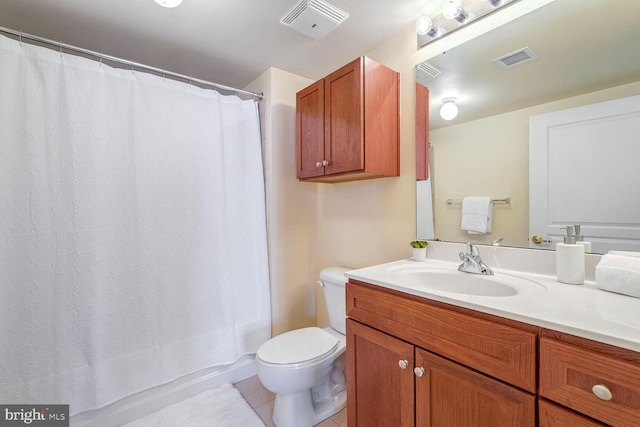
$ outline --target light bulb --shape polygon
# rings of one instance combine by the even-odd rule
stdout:
[[[156,3],[164,7],[169,8],[173,8],[179,6],[182,2],[184,0],[154,0]]]
[[[457,100],[454,98],[446,98],[442,100],[443,104],[440,110],[440,115],[442,119],[447,120],[452,120],[457,116],[458,112],[458,108],[455,102]]]
[[[417,20],[416,25],[416,33],[419,35],[427,35],[433,37],[437,35],[437,28],[433,24],[430,18],[423,16]]]
[[[454,19],[460,23],[463,23],[469,16],[468,12],[464,9],[460,3],[452,1],[448,1],[450,2],[446,3],[443,9],[443,16],[447,19]]]

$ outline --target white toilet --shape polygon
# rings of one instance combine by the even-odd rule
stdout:
[[[331,327],[322,329],[317,327],[303,328],[284,333],[269,340],[258,349],[256,359],[258,376],[264,387],[276,394],[273,421],[277,427],[310,427],[335,414],[346,406],[346,388],[345,369],[346,359],[345,286],[347,279],[344,274],[348,269],[340,267],[332,267],[322,270],[318,283],[323,287],[328,308]]]

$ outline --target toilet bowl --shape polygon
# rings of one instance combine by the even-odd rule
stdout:
[[[319,284],[323,286],[328,308],[331,327],[324,328],[312,327],[294,330],[277,336],[264,343],[258,350],[256,358],[258,376],[264,387],[276,394],[273,421],[277,427],[310,427],[342,410],[346,405],[346,388],[345,369],[346,361],[345,288],[346,278],[343,274],[349,269],[338,267],[331,267],[321,271]]]

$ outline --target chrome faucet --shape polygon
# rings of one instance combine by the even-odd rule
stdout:
[[[479,254],[477,247],[471,243],[467,243],[467,252],[460,252],[459,254],[460,258],[463,262],[458,268],[459,271],[469,273],[487,275],[494,275],[493,271],[483,262]]]
[[[501,238],[494,240],[491,244],[491,246],[501,246],[504,239],[505,238]]]

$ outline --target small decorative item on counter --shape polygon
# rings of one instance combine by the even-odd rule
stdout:
[[[556,246],[556,272],[557,280],[562,283],[580,285],[584,283],[585,273],[585,247],[576,242],[575,231],[574,226],[566,226],[567,234],[564,238],[564,243],[558,243]]]
[[[409,243],[412,248],[413,258],[416,261],[424,261],[426,258],[426,253],[428,242],[423,240],[415,240]]]

